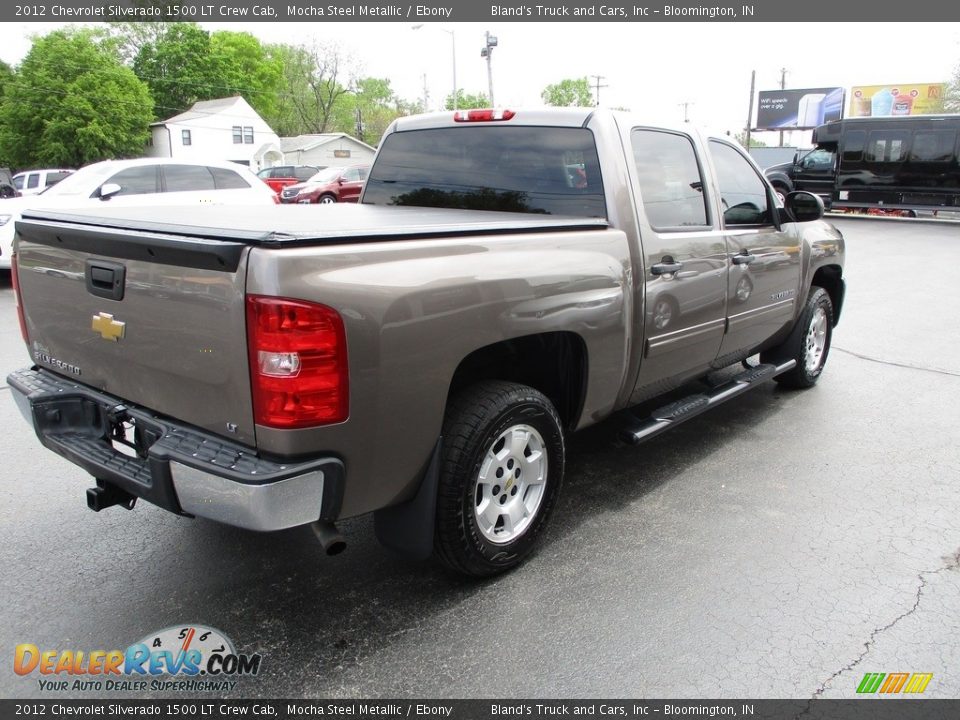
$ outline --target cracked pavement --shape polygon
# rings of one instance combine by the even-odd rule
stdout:
[[[492,582],[474,583],[453,578],[432,565],[403,562],[376,544],[368,517],[342,523],[348,550],[333,559],[323,557],[308,528],[263,536],[167,514],[146,504],[95,514],[86,509],[83,492],[91,484],[80,470],[42,449],[4,391],[0,393],[0,569],[1,637],[0,692],[5,697],[41,697],[35,678],[16,677],[10,661],[15,644],[28,641],[49,649],[114,649],[167,626],[196,622],[222,629],[242,651],[263,653],[262,674],[241,681],[232,697],[605,697],[850,698],[866,672],[933,672],[925,697],[960,698],[960,359],[960,285],[952,268],[960,267],[960,226],[841,218],[848,245],[848,297],[825,375],[814,390],[788,393],[768,384],[635,449],[616,445],[616,419],[572,437],[567,481],[542,548],[524,567]],[[0,372],[6,373],[29,362],[19,336],[8,279],[0,277]],[[939,272],[905,273],[917,259]]]

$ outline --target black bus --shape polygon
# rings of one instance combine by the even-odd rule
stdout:
[[[797,157],[791,168],[769,168],[767,174],[773,184],[783,190],[807,190],[818,193],[833,210],[877,210],[914,214],[918,211],[954,210],[960,212],[960,115],[921,115],[917,116],[843,119],[818,126],[813,133],[814,150],[803,157]]]

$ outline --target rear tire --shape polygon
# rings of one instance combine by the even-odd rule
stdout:
[[[833,307],[829,294],[822,288],[813,286],[798,320],[790,335],[783,344],[761,355],[761,361],[777,363],[794,358],[797,363],[793,369],[775,377],[776,382],[785,387],[802,389],[812,387],[820,377],[828,356],[832,337],[833,319]]]
[[[435,551],[440,561],[456,572],[476,577],[492,576],[515,567],[531,553],[559,494],[564,473],[565,449],[561,421],[550,401],[540,392],[527,386],[499,381],[487,381],[467,389],[456,396],[448,406],[443,429],[443,446],[436,516]]]

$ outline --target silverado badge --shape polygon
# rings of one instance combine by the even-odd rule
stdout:
[[[116,342],[123,338],[125,333],[125,323],[114,320],[113,315],[107,313],[102,312],[92,317],[92,322],[91,329],[100,334],[103,339]]]

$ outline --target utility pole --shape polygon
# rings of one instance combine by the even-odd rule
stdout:
[[[487,63],[489,101],[490,107],[495,107],[493,86],[492,69],[492,62],[493,48],[498,45],[498,41],[497,37],[490,34],[488,30],[485,33],[485,47],[481,49],[481,57],[485,58]]]
[[[422,112],[429,112],[429,93],[427,79],[427,73],[422,74],[423,88],[423,107]]]
[[[601,80],[605,79],[605,76],[595,75],[590,76],[594,78],[595,98],[595,104],[598,108],[600,104],[600,89],[608,87],[608,85],[599,83]]]
[[[688,111],[689,107],[696,103],[688,102],[683,102],[678,104],[679,107],[683,107],[684,111],[684,122],[689,124],[689,116]]]
[[[780,89],[783,90],[785,89],[787,69],[785,68],[781,68],[781,74]],[[782,129],[779,133],[779,147],[783,147],[784,143],[784,132]]]
[[[746,142],[746,148],[748,152],[751,144],[751,134],[752,122],[753,106],[755,90],[755,84],[756,72],[754,69],[751,73],[750,94],[745,136]]]

